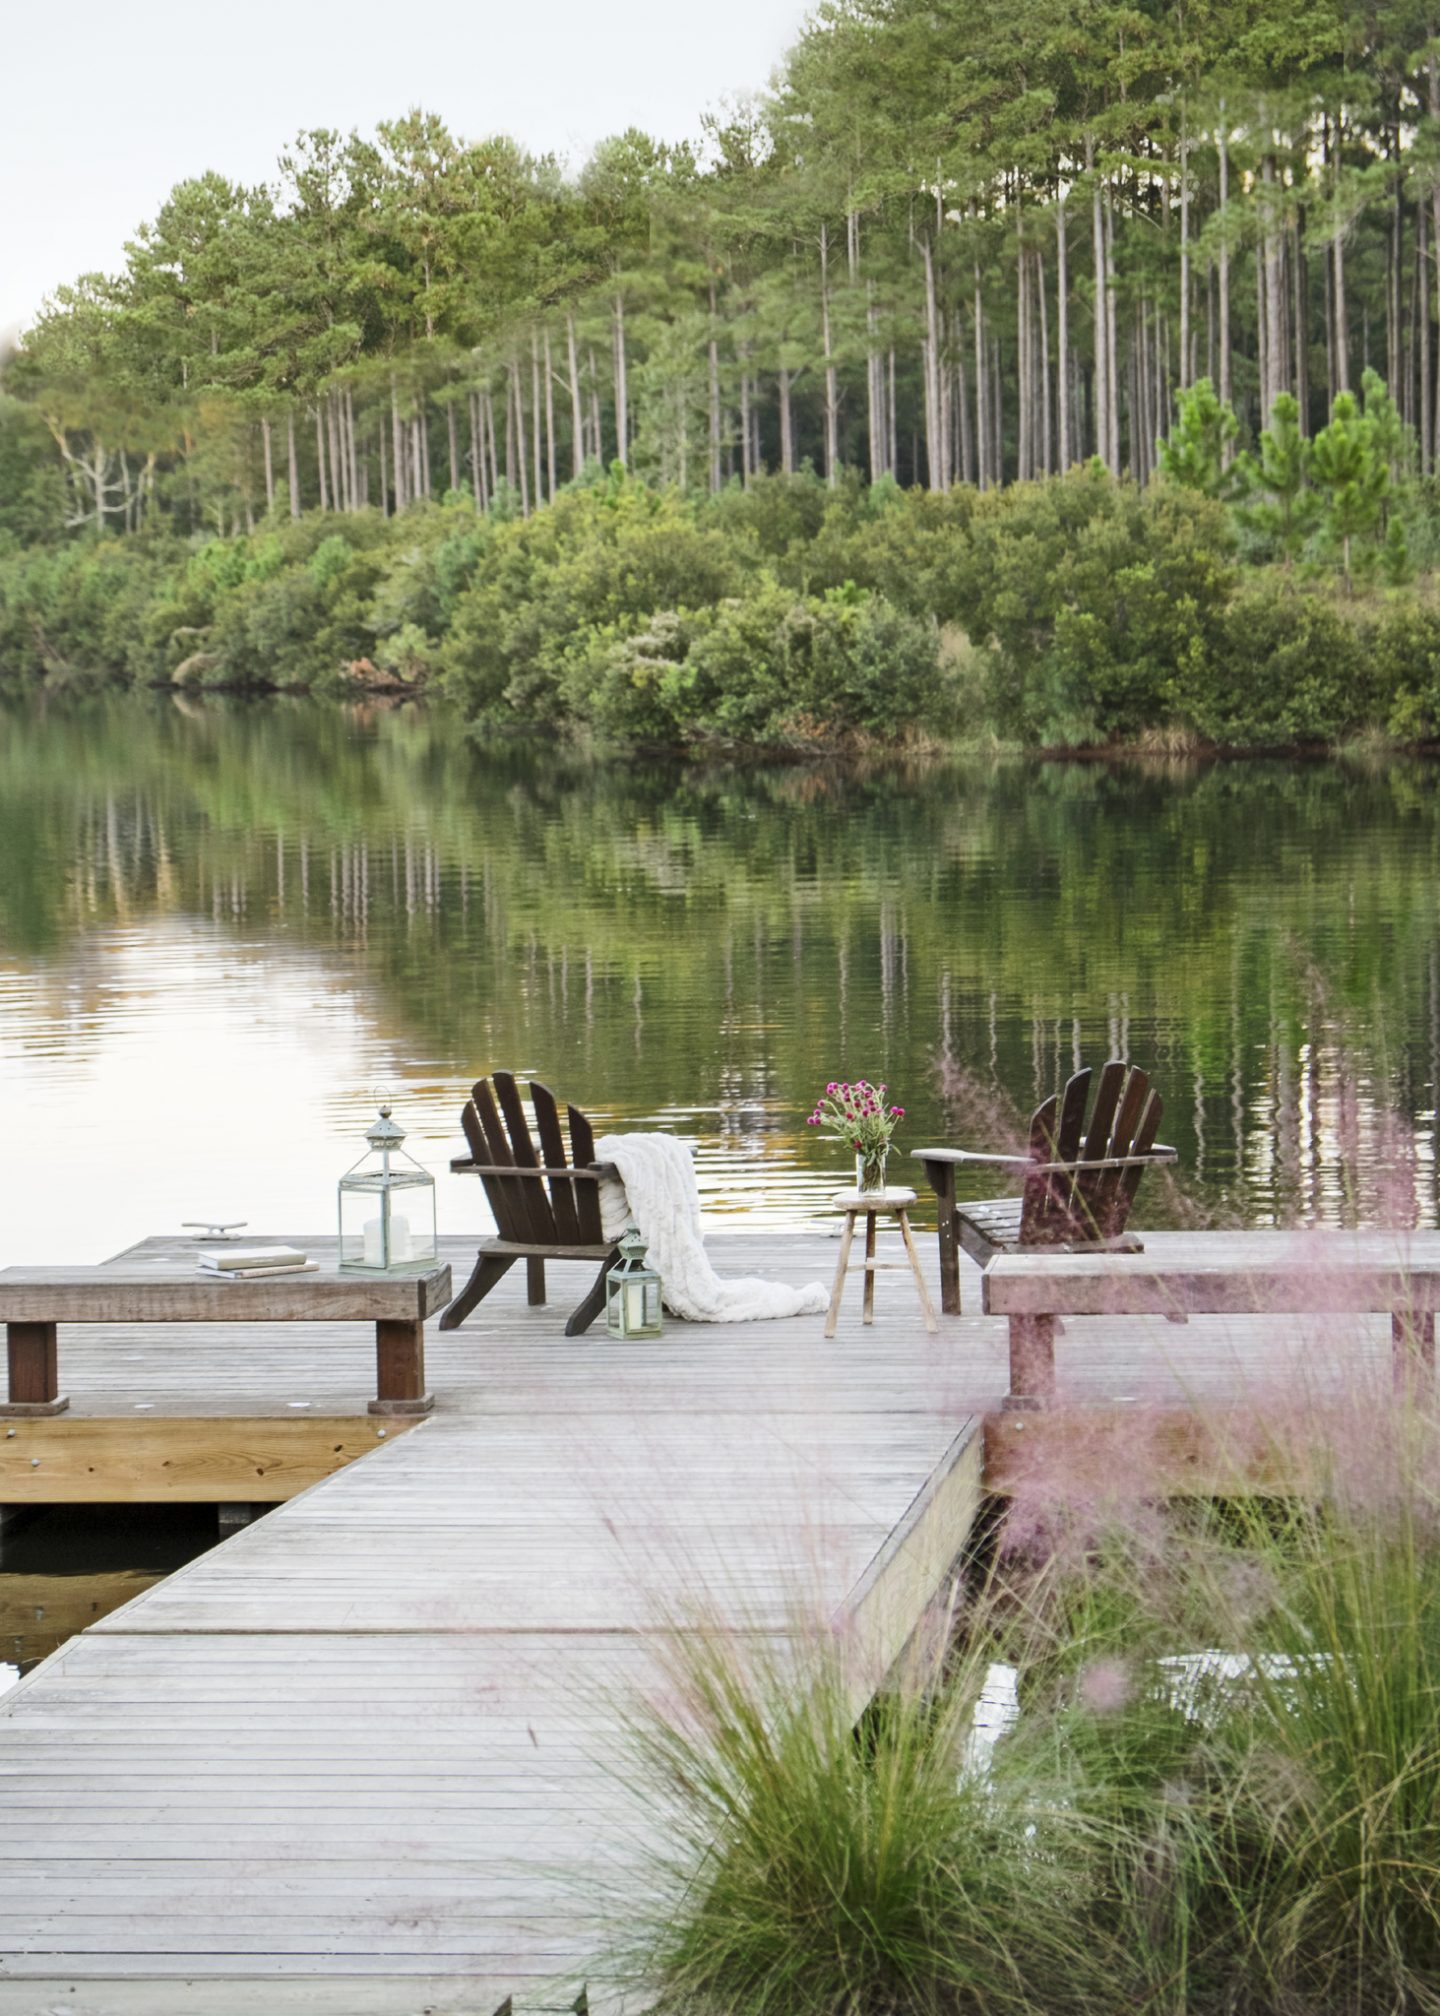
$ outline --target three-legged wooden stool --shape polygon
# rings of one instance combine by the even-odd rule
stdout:
[[[878,1271],[901,1269],[906,1263],[876,1261],[876,1220],[881,1212],[895,1216],[899,1226],[928,1331],[934,1333],[938,1326],[908,1221],[908,1211],[916,1203],[916,1192],[910,1188],[888,1187],[879,1191],[848,1190],[834,1193],[833,1207],[846,1213],[840,1252],[824,1333],[827,1339],[835,1335],[857,1217],[863,1215],[866,1220],[863,1298],[863,1323],[874,1323],[874,1275]]]

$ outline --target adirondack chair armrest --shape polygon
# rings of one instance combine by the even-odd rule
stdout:
[[[932,1163],[956,1165],[973,1164],[1029,1170],[1036,1168],[1031,1156],[948,1149],[929,1148],[912,1152],[912,1158],[925,1164]]]
[[[471,1173],[481,1177],[490,1176],[529,1179],[551,1179],[555,1178],[593,1180],[597,1181],[617,1174],[615,1166],[607,1163],[559,1167],[482,1164],[468,1158],[452,1158],[448,1167],[455,1173]]]
[[[947,1149],[927,1149],[913,1152],[913,1158],[922,1162],[954,1165],[969,1164],[1009,1168],[1036,1175],[1120,1169],[1177,1160],[1178,1150],[1163,1144],[1157,1144],[1143,1154],[1093,1159],[1041,1162],[1027,1155],[1011,1155]]]

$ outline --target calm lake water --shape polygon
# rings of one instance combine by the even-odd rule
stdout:
[[[1079,1060],[1121,1053],[1149,1065],[1167,1103],[1162,1135],[1180,1148],[1178,1187],[1152,1179],[1141,1201],[1146,1222],[1436,1221],[1435,1090],[1440,1062],[1440,769],[1325,764],[1142,769],[1010,763],[854,774],[837,768],[682,768],[643,757],[592,765],[562,751],[480,746],[441,714],[148,696],[0,711],[0,1262],[92,1262],[193,1217],[246,1219],[254,1235],[329,1230],[338,1177],[358,1155],[382,1084],[438,1181],[441,1227],[461,1233],[486,1222],[478,1186],[447,1174],[468,1083],[498,1066],[539,1075],[606,1125],[670,1128],[693,1140],[709,1222],[796,1224],[822,1213],[846,1159],[803,1124],[828,1077],[886,1079],[908,1114],[899,1144],[1006,1145],[1004,1098],[1026,1114]],[[0,1534],[0,1682],[216,1539],[208,1508],[69,1508],[27,1513]]]
[[[595,765],[555,750],[479,745],[443,714],[146,696],[0,712],[0,1105],[6,1125],[0,1261],[96,1261],[136,1238],[202,1215],[246,1219],[257,1234],[328,1229],[336,1179],[361,1150],[375,1086],[389,1086],[416,1153],[438,1174],[442,1228],[461,1232],[483,1222],[478,1187],[444,1173],[469,1080],[500,1065],[540,1076],[607,1126],[665,1126],[694,1139],[707,1212],[794,1224],[821,1210],[844,1159],[803,1124],[817,1090],[831,1076],[885,1078],[908,1113],[900,1144],[989,1142],[994,1086],[1027,1111],[1079,1059],[1124,1053],[1152,1068],[1185,1196],[1149,1196],[1149,1220],[1195,1211],[1250,1223],[1436,1216],[1435,1089],[1440,1058],[1440,770],[1413,765],[1273,764],[1151,769],[1012,763],[853,773],[836,768],[685,768],[641,757]]]

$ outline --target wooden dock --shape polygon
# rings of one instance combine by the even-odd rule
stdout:
[[[1042,1423],[997,1414],[1008,1379],[1005,1322],[967,1313],[927,1335],[909,1282],[885,1275],[874,1328],[862,1328],[857,1289],[830,1344],[819,1317],[745,1326],[671,1326],[661,1344],[617,1346],[603,1332],[563,1339],[563,1303],[529,1310],[514,1276],[458,1331],[426,1336],[435,1414],[413,1426],[365,1418],[374,1336],[362,1324],[230,1335],[224,1326],[76,1330],[62,1336],[70,1414],[9,1424],[0,1500],[45,1495],[26,1479],[52,1461],[80,1488],[81,1459],[43,1453],[89,1423],[98,1499],[128,1473],[114,1451],[133,1435],[145,1492],[188,1433],[159,1425],[200,1422],[212,1452],[173,1495],[266,1500],[294,1486],[235,1451],[302,1421],[340,1468],[73,1640],[0,1701],[0,2016],[300,2016],[490,2016],[510,1996],[518,2012],[570,2009],[606,1940],[589,1904],[597,1872],[624,1873],[637,1821],[619,1766],[616,1690],[657,1684],[657,1648],[678,1619],[781,1641],[818,1623],[844,1626],[879,1672],[897,1655],[966,1543],[986,1481]],[[1138,1317],[1075,1319],[1058,1347],[1059,1410],[1172,1421],[1278,1389],[1308,1347],[1291,1326],[1251,1314],[1175,1326]],[[721,1270],[829,1279],[837,1246],[822,1236],[716,1238]],[[1355,1378],[1388,1364],[1389,1323],[1351,1320],[1344,1361]],[[979,1310],[978,1276],[965,1269],[966,1311]],[[469,1249],[453,1240],[444,1253],[460,1277]]]

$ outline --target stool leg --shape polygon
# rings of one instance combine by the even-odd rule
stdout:
[[[938,1329],[935,1314],[908,1221],[908,1211],[902,1207],[896,1213],[928,1331],[934,1333]]]
[[[863,1298],[863,1322],[867,1325],[873,1325],[875,1275],[873,1267],[876,1251],[877,1214],[872,1210],[866,1212],[865,1256],[867,1263],[864,1279]]]
[[[847,1211],[841,1239],[840,1251],[824,1333],[828,1340],[835,1336],[841,1300],[848,1267],[856,1215],[854,1211]]]

